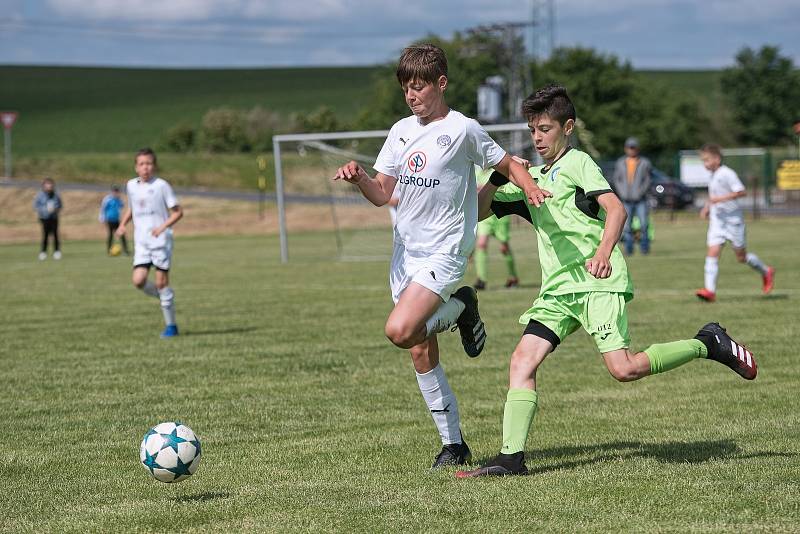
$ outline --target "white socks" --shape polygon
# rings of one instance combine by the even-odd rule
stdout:
[[[767,267],[755,254],[751,253],[747,253],[746,258],[746,262],[748,266],[759,272],[762,276],[767,274]]]
[[[462,443],[459,414],[456,398],[448,383],[441,365],[437,365],[433,370],[423,374],[416,374],[420,390],[431,413],[434,422],[440,434],[441,440],[444,445],[458,443]]]
[[[145,285],[139,289],[149,296],[156,297],[160,296],[158,290],[155,285],[151,280],[146,280]]]
[[[174,301],[174,291],[169,286],[157,291],[160,298],[162,311],[165,323],[168,326],[177,324],[176,323]]]
[[[705,260],[704,275],[704,287],[712,292],[716,292],[716,285],[719,269],[718,262],[718,258],[714,257],[709,257],[707,256]]]
[[[426,322],[427,336],[448,330],[456,321],[465,308],[465,304],[461,300],[454,298],[450,298],[447,302],[443,303]]]

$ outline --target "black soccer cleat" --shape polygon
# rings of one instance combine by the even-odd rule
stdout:
[[[432,469],[436,469],[449,466],[457,466],[467,464],[471,458],[471,452],[466,443],[462,441],[462,443],[444,445],[441,451],[436,457]]]
[[[752,380],[757,377],[757,365],[753,355],[748,349],[734,340],[727,334],[726,330],[717,323],[711,322],[702,327],[695,338],[704,343],[708,351],[708,358],[719,362],[729,367],[745,379]]]
[[[524,452],[518,452],[513,454],[499,454],[485,465],[477,469],[468,471],[457,471],[455,475],[458,478],[473,478],[489,476],[500,476],[527,475],[528,471],[524,461]]]
[[[473,288],[479,291],[487,289],[486,288],[486,282],[479,278],[478,278],[474,284],[473,283]]]
[[[463,286],[456,291],[452,296],[465,304],[465,308],[456,321],[456,326],[460,332],[462,344],[466,353],[470,357],[477,357],[482,351],[485,345],[486,337],[485,326],[479,315],[477,293],[474,288],[467,286]]]

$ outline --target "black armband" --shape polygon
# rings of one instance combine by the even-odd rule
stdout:
[[[509,179],[497,171],[493,171],[488,182],[497,187],[501,187],[509,183]]]

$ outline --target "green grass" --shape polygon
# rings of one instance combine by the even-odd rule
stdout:
[[[701,324],[717,319],[756,353],[761,376],[750,384],[715,362],[697,361],[666,374],[623,385],[610,378],[588,336],[580,331],[566,340],[539,372],[540,409],[526,449],[532,477],[457,481],[450,470],[431,474],[427,468],[440,447],[405,352],[392,347],[381,334],[391,304],[386,284],[386,262],[340,263],[326,259],[335,248],[332,235],[290,235],[291,264],[280,265],[275,237],[184,238],[177,232],[173,278],[182,336],[169,342],[157,339],[162,325],[158,304],[129,287],[129,261],[104,257],[100,242],[67,242],[63,261],[37,262],[35,244],[1,247],[0,363],[2,367],[0,457],[0,530],[49,532],[206,530],[215,531],[415,531],[442,532],[795,531],[800,523],[800,419],[798,415],[797,312],[800,284],[793,234],[800,220],[784,218],[749,223],[751,248],[779,269],[775,294],[761,297],[758,277],[726,251],[722,260],[718,304],[697,303],[691,294],[702,278],[705,226],[698,221],[658,222],[653,254],[628,261],[638,291],[628,310],[635,348],[693,335]],[[456,334],[441,335],[442,360],[459,399],[465,434],[479,461],[498,450],[509,355],[522,329],[515,321],[536,294],[539,275],[530,233],[515,228],[513,240],[525,288],[516,291],[490,290],[480,296],[490,338],[485,353],[473,361],[464,357]],[[194,478],[173,486],[154,482],[138,463],[138,443],[148,426],[175,418],[191,426],[203,440],[204,460]],[[489,282],[496,289],[504,278],[502,263],[494,247]],[[386,234],[379,253],[390,252]]]
[[[233,69],[223,70],[136,69],[0,66],[0,98],[3,108],[20,111],[20,118],[14,129],[14,154],[19,157],[64,153],[128,152],[134,147],[155,144],[171,126],[184,122],[197,126],[208,109],[225,106],[246,109],[257,106],[287,114],[296,111],[310,111],[326,104],[344,118],[358,111],[371,86],[371,78],[376,69],[369,67],[333,68]]]

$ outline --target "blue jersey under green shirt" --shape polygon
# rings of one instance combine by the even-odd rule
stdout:
[[[528,171],[540,187],[554,195],[538,208],[527,203],[524,191],[510,183],[497,190],[490,209],[499,217],[515,213],[532,223],[537,234],[538,247],[542,276],[540,295],[565,295],[590,292],[621,293],[627,302],[633,298],[633,285],[623,256],[618,248],[614,246],[610,259],[613,273],[606,279],[596,279],[585,268],[585,262],[594,256],[601,241],[604,228],[605,212],[597,201],[597,196],[612,191],[596,163],[585,152],[570,147],[554,164],[533,167]]]

